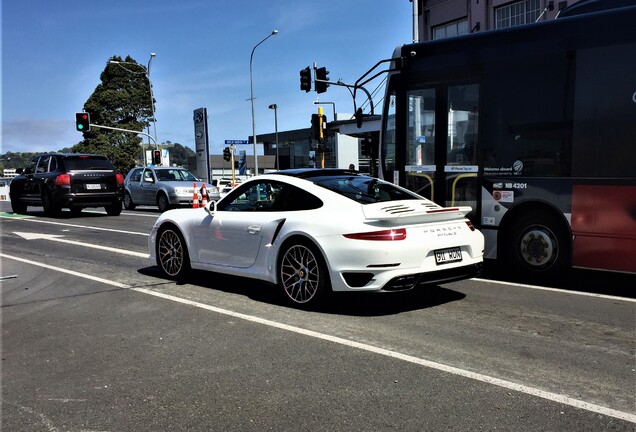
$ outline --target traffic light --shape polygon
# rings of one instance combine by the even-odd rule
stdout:
[[[311,89],[311,72],[310,67],[306,67],[300,71],[300,89],[306,91],[304,92],[309,92]]]
[[[80,112],[76,113],[76,130],[82,132],[86,132],[90,131],[90,115],[86,112]]]
[[[230,161],[231,159],[231,153],[229,147],[227,147],[223,149],[223,159],[226,161]]]
[[[315,70],[315,89],[317,93],[322,93],[326,92],[329,85],[326,81],[329,81],[328,74],[329,76],[329,71],[327,71],[325,67],[320,67]]]
[[[312,134],[313,138],[321,144],[325,144],[327,136],[326,131],[326,116],[323,114],[312,114],[311,120]]]
[[[154,150],[153,153],[153,164],[157,165],[161,165],[162,158],[161,157],[161,150]]]

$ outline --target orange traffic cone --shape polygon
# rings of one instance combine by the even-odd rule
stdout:
[[[195,181],[194,185],[193,200],[193,207],[191,208],[199,208],[199,201],[197,188],[197,184]]]
[[[205,182],[204,184],[203,182],[202,187],[201,193],[202,197],[202,207],[203,207],[207,206],[208,202],[208,195]]]

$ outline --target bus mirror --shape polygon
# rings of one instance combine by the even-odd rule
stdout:
[[[357,128],[359,129],[362,127],[363,119],[363,115],[361,107],[360,109],[359,107],[356,111],[355,115],[356,123]]]

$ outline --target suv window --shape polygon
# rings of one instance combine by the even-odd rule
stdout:
[[[41,173],[46,173],[49,171],[48,168],[51,157],[50,155],[46,155],[41,157],[37,165],[36,172],[36,173],[40,174]]]
[[[38,159],[39,161],[39,156],[35,158],[29,162],[24,171],[25,174],[31,174],[35,173]]]
[[[111,171],[115,169],[109,160],[103,157],[91,156],[81,155],[83,156],[73,156],[64,158],[64,164],[67,171],[84,170],[106,170]]]

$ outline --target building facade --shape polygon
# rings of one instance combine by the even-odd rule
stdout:
[[[418,37],[420,42],[458,36],[465,34],[509,27],[542,21],[555,19],[561,11],[580,0],[437,0],[412,0],[418,2]]]

